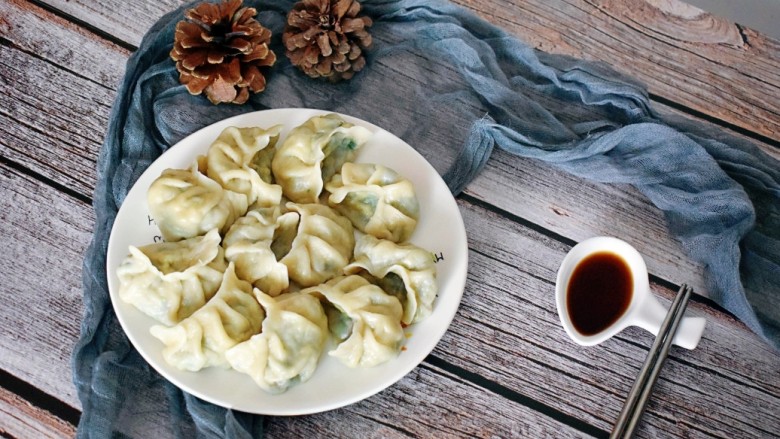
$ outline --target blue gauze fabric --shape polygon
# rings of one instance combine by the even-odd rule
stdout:
[[[263,418],[216,407],[184,393],[160,377],[140,357],[123,334],[110,304],[105,270],[107,241],[117,211],[133,183],[155,158],[185,136],[216,121],[241,113],[270,108],[305,107],[344,112],[384,127],[419,149],[458,195],[481,170],[496,147],[511,154],[535,159],[592,181],[632,184],[665,213],[670,231],[693,259],[705,266],[709,296],[776,347],[780,339],[780,267],[780,166],[752,144],[683,120],[664,120],[652,109],[644,87],[602,65],[537,52],[505,32],[458,7],[442,1],[364,1],[364,12],[375,20],[371,31],[375,41],[366,69],[349,82],[338,84],[311,80],[294,68],[284,56],[280,38],[291,1],[247,3],[259,9],[258,20],[273,31],[272,47],[280,59],[269,73],[267,91],[252,97],[245,106],[211,105],[204,97],[187,94],[169,57],[175,24],[183,18],[184,7],[165,16],[151,28],[130,60],[113,109],[98,165],[98,181],[94,197],[97,220],[94,237],[84,260],[84,318],[81,337],[73,354],[74,379],[83,407],[78,437],[104,437],[121,434],[133,437],[257,437],[262,435]]]

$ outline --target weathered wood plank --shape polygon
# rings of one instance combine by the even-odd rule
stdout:
[[[0,387],[0,435],[4,437],[17,438],[39,438],[43,439],[70,438],[75,436],[76,430],[73,425],[31,404],[19,396]]]
[[[140,44],[142,37],[151,26],[161,17],[187,1],[183,0],[165,0],[150,2],[75,1],[65,0],[47,0],[43,2],[53,8],[79,20],[126,43],[136,47]]]
[[[435,437],[475,437],[484,438],[507,437],[553,437],[560,438],[589,436],[530,408],[504,398],[435,366],[425,363],[394,385],[375,396],[353,405],[333,411],[303,417],[277,417],[270,420],[267,432],[268,438],[334,437],[357,438]]]
[[[606,0],[559,0],[548,2],[516,2],[501,0],[456,0],[456,2],[504,28],[540,50],[607,62],[619,70],[643,81],[652,93],[716,118],[780,141],[780,103],[776,98],[780,93],[780,54],[776,41],[698,10],[680,1],[636,0],[617,2]]]
[[[780,94],[780,49],[776,41],[696,9],[680,1],[638,0],[619,2],[604,0],[558,0],[550,2],[515,2],[503,0],[457,0],[459,4],[472,10],[538,48],[551,53],[562,53],[588,59],[604,61],[646,83],[651,92],[671,101],[684,103],[692,109],[780,141],[780,102],[774,98]],[[49,5],[137,46],[142,35],[160,16],[182,3],[176,0],[162,2],[129,4],[120,7],[104,2],[53,0],[45,0]]]
[[[81,193],[91,195],[94,184],[97,152],[104,134],[114,92],[108,89],[20,51],[6,46],[0,46],[0,141],[0,151],[4,157],[20,163],[37,173]]]
[[[0,35],[13,47],[88,79],[103,87],[115,88],[122,78],[129,51],[103,39],[97,37],[83,28],[24,0],[3,0],[0,4]],[[47,88],[60,89],[56,79],[52,78]],[[44,84],[31,84],[38,87]]]
[[[4,304],[0,324],[0,351],[6,353],[0,357],[0,368],[74,407],[79,405],[71,380],[70,359],[71,350],[78,336],[81,317],[81,265],[83,253],[89,241],[94,218],[90,206],[63,194],[31,178],[3,165],[0,172],[0,235],[10,237],[0,255],[0,298]]]

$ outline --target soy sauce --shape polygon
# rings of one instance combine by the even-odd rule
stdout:
[[[575,267],[571,276],[567,290],[567,306],[570,319],[575,329],[583,335],[587,336],[597,334],[617,321],[627,309],[632,297],[632,275],[628,264],[616,254],[608,252],[598,252],[586,257]]]

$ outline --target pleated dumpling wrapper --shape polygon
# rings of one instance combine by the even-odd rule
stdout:
[[[168,364],[182,370],[197,371],[210,366],[228,367],[224,352],[259,332],[265,315],[263,310],[253,295],[251,284],[236,278],[234,266],[231,262],[226,269],[222,283],[216,294],[201,308],[173,327],[166,327],[158,325],[151,327],[150,332],[164,344],[163,357]]]
[[[323,189],[324,183],[340,170],[343,163],[354,160],[357,151],[371,137],[371,132],[365,128],[348,123],[335,113],[313,117],[291,131],[277,151],[272,162],[272,171],[277,183],[281,185],[285,196],[295,203],[316,203]]]
[[[275,148],[282,126],[276,125],[266,129],[255,127],[240,128],[236,127],[228,127],[219,135],[209,148],[207,155],[207,167],[206,172],[208,177],[219,183],[223,188],[246,195],[249,206],[267,207],[280,204],[282,193],[282,187],[271,182],[270,177],[270,168],[265,171],[256,169],[256,164],[262,161],[262,156],[274,154]]]
[[[170,242],[202,235],[215,227],[225,233],[235,220],[246,213],[248,206],[247,196],[223,188],[220,184],[199,172],[196,162],[189,170],[167,169],[151,184],[147,194],[148,207],[165,240]]]
[[[299,292],[287,293],[274,298],[255,288],[255,294],[266,313],[261,332],[227,351],[226,357],[230,365],[237,371],[248,374],[258,386],[270,393],[280,393],[285,391],[292,385],[309,380],[316,369],[327,340],[327,319],[320,301],[313,296]]]
[[[344,274],[360,274],[367,275],[373,283],[377,284],[386,292],[400,298],[404,311],[402,322],[407,325],[421,321],[430,315],[438,290],[435,265],[431,252],[411,244],[398,244],[388,240],[381,240],[366,234],[359,237],[354,250],[355,256],[354,261],[345,267]]]
[[[279,213],[279,206],[259,210],[250,210],[246,215],[235,222],[225,236],[223,243],[227,260],[234,263],[237,276],[272,296],[276,296],[289,287],[289,280],[287,266],[278,261],[271,247],[273,242],[274,234]]]
[[[348,219],[340,215],[327,205],[287,203],[286,207],[288,211],[280,217],[273,249],[281,263],[287,266],[290,279],[305,287],[317,285],[339,274],[350,261],[354,245],[354,234],[352,225]]]
[[[166,325],[172,325],[189,316],[203,305],[214,295],[221,283],[226,264],[217,229],[212,229],[206,235],[187,239],[176,242],[162,242],[139,247],[130,246],[130,252],[117,269],[117,276],[120,283],[119,296],[123,301],[132,305],[145,314]]]
[[[398,298],[387,293],[361,276],[353,275],[338,277],[318,286],[303,290],[303,292],[315,295],[321,295],[326,304],[330,330],[340,342],[335,350],[328,353],[348,366],[366,368],[376,366],[397,357],[405,337],[401,321],[403,309]]]
[[[419,203],[412,183],[390,168],[381,165],[364,163],[344,163],[340,174],[336,174],[325,186],[330,195],[328,199],[329,205],[348,218],[358,230],[381,239],[386,239],[396,242],[406,242],[415,230],[419,216]]]

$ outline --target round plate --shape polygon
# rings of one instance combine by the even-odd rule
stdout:
[[[300,415],[335,409],[361,400],[379,392],[399,380],[420,363],[433,349],[451,323],[461,300],[467,273],[467,245],[464,224],[456,203],[445,184],[433,167],[418,153],[401,139],[374,125],[350,116],[341,115],[348,122],[365,127],[375,134],[359,151],[357,161],[382,164],[395,170],[414,184],[420,204],[420,218],[417,228],[410,241],[431,251],[436,263],[439,292],[431,316],[419,323],[406,328],[407,341],[398,358],[373,368],[351,369],[326,354],[334,345],[328,346],[315,373],[309,381],[292,387],[284,394],[274,395],[263,392],[247,375],[231,370],[208,368],[195,373],[179,370],[167,364],[162,357],[162,343],[150,334],[149,328],[157,322],[119,299],[116,269],[128,253],[128,245],[140,246],[161,240],[159,230],[147,211],[146,194],[151,183],[167,168],[188,168],[199,154],[203,154],[225,127],[238,127],[284,125],[280,140],[284,140],[290,129],[301,124],[313,116],[329,112],[307,109],[275,109],[244,114],[221,121],[200,130],[180,141],[155,161],[138,180],[128,194],[117,215],[108,244],[107,271],[111,299],[118,318],[130,341],[151,366],[167,379],[185,391],[214,404],[251,413],[274,415]]]

